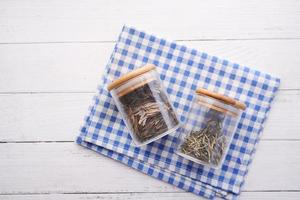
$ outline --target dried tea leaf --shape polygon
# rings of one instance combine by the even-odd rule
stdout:
[[[140,87],[121,97],[120,96],[120,100],[132,126],[133,131],[139,141],[143,142],[159,135],[165,132],[169,129],[167,124],[161,112],[163,108],[168,115],[171,125],[174,126],[179,123],[173,109],[168,100],[168,99],[157,81],[152,81]]]
[[[218,165],[222,158],[222,156],[225,150],[226,142],[226,138],[223,134],[221,128],[222,130],[222,123],[224,119],[224,115],[216,113],[213,109],[207,114],[210,118],[206,123],[205,128],[196,131],[192,131],[185,139],[183,143],[181,144],[180,148],[181,152],[185,154],[207,163],[210,163],[214,165]]]

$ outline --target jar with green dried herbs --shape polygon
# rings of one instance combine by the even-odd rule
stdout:
[[[204,89],[197,89],[190,110],[187,121],[179,137],[179,144],[177,150],[177,154],[197,163],[215,168],[218,168],[222,165],[230,143],[235,132],[242,113],[246,107],[245,104],[232,98]]]
[[[110,92],[118,109],[122,116],[125,123],[136,146],[142,146],[158,139],[174,131],[179,127],[179,121],[172,105],[160,81],[154,65],[149,64],[130,72],[122,76],[108,85],[108,89]]]

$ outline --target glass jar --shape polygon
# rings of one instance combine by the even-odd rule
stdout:
[[[181,156],[197,163],[215,168],[219,168],[223,162],[234,133],[241,116],[242,111],[246,108],[245,104],[226,96],[203,89],[197,89],[189,112],[187,121],[179,137],[179,144],[176,152]]]
[[[119,111],[120,112],[125,123],[130,132],[132,138],[136,146],[142,146],[160,138],[176,130],[179,126],[179,121],[174,109],[160,81],[158,74],[155,69],[155,66],[149,64],[128,73],[122,76],[108,85],[108,89],[110,92]]]

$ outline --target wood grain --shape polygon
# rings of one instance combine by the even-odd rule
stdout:
[[[29,195],[31,194],[23,195],[0,195],[0,198],[4,200],[34,200],[38,199],[51,200],[63,199],[68,200],[88,200],[92,199],[109,200],[142,200],[140,199],[151,200],[199,200],[203,198],[187,193],[182,193],[176,192],[178,193],[126,193],[104,194],[41,194]],[[242,192],[240,199],[249,200],[283,200],[281,199],[288,200],[299,200],[300,192]]]
[[[43,42],[100,41],[109,41],[116,40],[118,34],[123,24],[133,25],[143,30],[147,30],[154,33],[160,33],[173,39],[188,40],[199,39],[232,39],[291,38],[299,38],[300,28],[300,24],[299,1],[295,0],[277,1],[268,0],[242,1],[235,0],[228,2],[220,0],[206,1],[199,1],[195,0],[185,1],[178,1],[175,3],[171,0],[161,1],[157,0],[149,2],[145,0],[128,0],[122,1],[112,0],[90,0],[88,1],[72,0],[39,1],[31,0],[25,1],[1,1],[0,4],[0,42],[4,43]]]
[[[174,40],[200,50],[280,77],[282,81],[281,90],[275,100],[253,163],[240,199],[300,199],[299,119],[300,77],[300,59],[299,55],[300,43],[300,2],[296,0],[277,1],[271,0],[237,1],[223,1],[219,0],[201,1],[196,0],[176,2],[170,0],[162,1],[156,0],[149,2],[145,0],[91,0],[87,1],[69,0],[38,1],[34,0],[1,0],[0,5],[0,199],[108,199],[112,200],[123,199],[131,200],[144,199],[184,199],[191,200],[200,198],[169,185],[148,177],[116,162],[68,142],[74,139],[92,98],[119,33],[123,24],[133,25],[140,29]]]
[[[128,193],[145,192],[181,192],[178,188],[149,177],[120,163],[83,148],[73,143],[29,143],[15,144],[0,144],[0,194],[55,193],[115,193],[124,192]],[[300,190],[300,184],[298,175],[300,171],[300,141],[261,141],[255,160],[252,164],[250,172],[246,180],[245,191],[291,190]],[[289,165],[289,170],[285,167]],[[273,177],[277,177],[275,182]]]
[[[73,94],[4,94],[0,95],[0,141],[4,142],[27,141],[73,141],[75,137],[79,132],[79,129],[83,122],[83,118],[87,114],[88,106],[91,105],[93,93]],[[300,99],[300,91],[280,91],[275,99],[273,106],[266,124],[262,139],[281,139],[285,140],[300,139],[299,131],[300,129],[299,121],[300,115],[300,107],[299,103]]]
[[[0,59],[1,63],[0,68],[0,92],[90,92],[94,92],[103,72],[103,68],[106,64],[113,49],[113,43],[92,43],[94,44],[87,43],[83,44],[40,44],[8,45],[0,45]],[[300,89],[300,70],[297,69],[300,64],[300,58],[297,53],[300,48],[300,40],[276,40],[274,41],[230,41],[182,42],[187,45],[220,57],[276,75],[282,79],[281,89]]]

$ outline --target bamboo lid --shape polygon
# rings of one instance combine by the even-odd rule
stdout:
[[[116,80],[115,80],[109,84],[107,88],[109,91],[120,86],[121,85],[125,82],[135,77],[145,73],[154,69],[155,69],[155,65],[149,64],[148,64],[144,66],[128,73],[126,74],[125,74]]]
[[[218,93],[212,92],[208,90],[201,88],[197,89],[196,92],[197,94],[201,94],[212,97],[213,98],[217,99],[224,102],[225,103],[233,106],[239,109],[244,110],[245,110],[246,106],[245,104],[239,101],[229,97],[222,95]]]
[[[145,80],[139,83],[134,85],[134,86],[126,88],[125,90],[119,92],[118,95],[120,97],[121,97],[127,94],[132,91],[136,90],[136,89],[141,87],[146,84],[154,80],[154,78],[150,78],[150,79]]]
[[[198,103],[202,105],[215,110],[221,112],[228,114],[235,117],[238,115],[237,113],[230,111],[221,107],[217,105],[213,105],[208,103],[204,100],[198,100]]]

